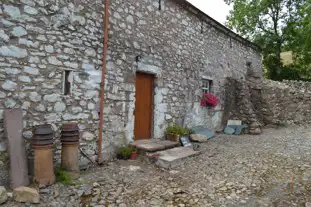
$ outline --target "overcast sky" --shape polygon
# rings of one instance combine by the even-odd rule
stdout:
[[[204,12],[219,22],[223,24],[225,23],[226,19],[226,17],[229,13],[230,8],[229,6],[225,4],[223,0],[187,0],[202,11]]]

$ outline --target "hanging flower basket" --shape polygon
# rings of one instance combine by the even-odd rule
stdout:
[[[220,102],[216,96],[210,93],[204,93],[202,99],[201,97],[200,105],[204,107],[216,107]]]

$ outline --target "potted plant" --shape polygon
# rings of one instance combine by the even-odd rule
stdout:
[[[132,152],[136,151],[135,150],[133,147],[129,146],[124,146],[126,147],[122,147],[118,149],[117,153],[117,157],[118,159],[122,159],[125,160],[130,159]]]
[[[216,107],[220,102],[218,98],[214,95],[210,93],[204,93],[202,99],[201,97],[200,105],[204,107]]]
[[[138,157],[138,153],[137,149],[133,147],[132,149],[134,150],[131,152],[130,159],[132,160],[136,160]]]
[[[186,136],[190,134],[190,131],[187,129],[182,127],[182,126],[175,124],[172,125],[168,127],[166,133],[167,137],[167,141],[168,140],[176,142],[179,142],[180,140],[180,136]]]

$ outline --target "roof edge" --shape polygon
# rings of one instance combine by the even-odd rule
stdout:
[[[217,21],[213,18],[205,13],[195,6],[189,2],[185,0],[171,0],[179,4],[182,4],[182,6],[187,7],[188,10],[193,13],[200,19],[204,21],[208,24],[214,27],[225,34],[226,34],[236,40],[243,44],[252,48],[256,50],[261,52],[262,50],[262,48],[258,45],[247,39],[236,33],[222,24]],[[203,19],[204,16],[207,19]]]

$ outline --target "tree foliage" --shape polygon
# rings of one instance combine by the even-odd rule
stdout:
[[[227,26],[253,41],[261,46],[263,50],[264,64],[273,79],[280,79],[282,70],[281,53],[283,51],[294,51],[296,59],[295,63],[302,65],[305,67],[310,60],[306,60],[310,53],[311,43],[310,35],[311,19],[310,20],[311,9],[310,4],[311,0],[224,0],[229,4],[233,4],[233,10],[231,10],[228,17]],[[297,69],[295,69],[295,78],[297,75]]]

